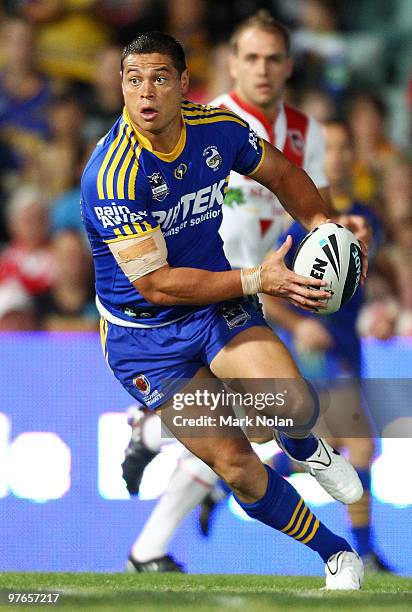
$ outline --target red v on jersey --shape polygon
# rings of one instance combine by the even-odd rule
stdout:
[[[274,220],[272,219],[260,219],[259,222],[260,222],[261,236],[262,238],[266,234],[274,222]]]
[[[239,97],[236,93],[232,91],[229,95],[236,104],[246,112],[255,117],[262,125],[265,129],[267,135],[267,139],[273,146],[274,142],[274,130],[275,120],[270,120],[260,111],[255,107],[249,104]]]
[[[286,130],[287,130],[285,143],[282,151],[287,158],[293,163],[300,167],[303,167],[305,154],[307,130],[308,130],[309,120],[307,116],[291,106],[284,104],[283,106],[286,118]],[[261,124],[265,130],[267,139],[271,144],[275,144],[275,120],[269,120],[260,110],[244,101],[237,93],[232,91],[229,95],[235,104],[247,113],[256,118]]]

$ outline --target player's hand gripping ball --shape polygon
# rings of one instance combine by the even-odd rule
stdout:
[[[326,308],[319,308],[319,314],[330,314],[337,311],[352,298],[360,283],[362,271],[362,256],[360,244],[352,232],[341,225],[330,222],[321,225],[311,231],[302,241],[294,258],[293,269],[298,274],[324,280],[328,284],[322,289],[329,290],[334,293],[328,301]]]

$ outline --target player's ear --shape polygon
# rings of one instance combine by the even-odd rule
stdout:
[[[181,76],[181,81],[182,93],[185,95],[189,89],[190,77],[188,69],[186,68],[183,72]]]
[[[237,54],[232,51],[231,51],[228,56],[228,66],[230,75],[233,80],[237,80]]]

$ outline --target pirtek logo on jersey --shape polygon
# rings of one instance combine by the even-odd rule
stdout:
[[[193,216],[205,213],[214,206],[215,202],[221,207],[224,201],[225,189],[229,177],[195,192],[183,195],[175,206],[168,210],[153,211],[153,215],[161,226],[162,230],[167,230],[173,225],[185,220],[188,216],[190,211]]]

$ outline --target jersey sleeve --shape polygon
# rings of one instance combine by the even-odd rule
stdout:
[[[231,126],[229,135],[234,151],[234,160],[232,169],[242,175],[253,175],[263,162],[265,153],[264,140],[250,127],[248,123],[238,117],[233,112],[233,119],[227,124]]]
[[[134,199],[125,198],[119,199],[99,197],[98,182],[98,173],[89,167],[84,173],[81,184],[82,198],[81,204],[83,220],[90,238],[107,244],[150,234],[159,228],[159,224],[149,210],[150,198],[148,192],[148,188],[143,180],[136,180]]]
[[[314,119],[310,118],[306,140],[306,147],[303,167],[318,189],[324,188],[328,185],[328,181],[326,177],[324,168],[325,160],[325,147],[324,138],[319,124]]]

